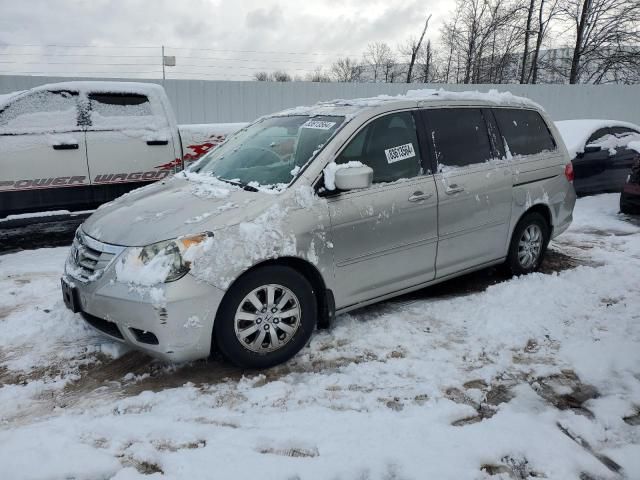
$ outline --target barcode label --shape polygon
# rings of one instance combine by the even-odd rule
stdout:
[[[415,152],[412,143],[406,144],[391,148],[385,150],[386,157],[389,164],[406,159],[410,158],[415,157]]]
[[[335,124],[336,126],[336,122],[332,122],[315,120],[308,120],[300,127],[304,128],[315,129],[327,130],[331,129]]]

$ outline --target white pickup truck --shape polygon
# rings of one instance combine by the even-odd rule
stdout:
[[[29,90],[0,96],[0,219],[10,215],[61,209],[76,210],[93,208],[144,184],[162,179],[183,168],[223,141],[227,135],[241,129],[245,124],[177,125],[171,106],[162,86],[145,83],[85,81],[43,85]]]

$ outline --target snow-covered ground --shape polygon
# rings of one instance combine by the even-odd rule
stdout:
[[[597,479],[640,478],[640,222],[618,214],[618,194],[579,199],[572,228],[552,243],[550,258],[570,258],[559,268],[545,268],[545,272],[514,279],[485,275],[469,294],[468,279],[453,280],[447,288],[430,289],[339,317],[331,330],[316,332],[308,348],[287,364],[264,372],[240,371],[216,359],[179,366],[164,365],[100,337],[86,327],[80,317],[65,310],[59,291],[59,278],[67,248],[42,249],[0,256],[0,479],[132,479],[136,478],[235,479],[463,479],[502,478]]]

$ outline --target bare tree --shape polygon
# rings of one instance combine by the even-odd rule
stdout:
[[[455,9],[453,19],[443,24],[440,31],[441,43],[447,49],[446,65],[443,74],[443,79],[444,83],[449,83],[452,65],[457,49],[457,39],[459,38],[458,23],[461,11],[459,2]]]
[[[254,73],[254,79],[258,81],[270,81],[271,77],[269,73],[265,71],[262,71]]]
[[[279,82],[288,82],[292,81],[292,79],[291,75],[284,71],[279,71],[272,72],[272,77],[274,81]]]
[[[425,24],[420,36],[417,40],[415,39],[410,39],[402,51],[410,55],[410,59],[407,72],[406,83],[411,83],[412,79],[412,75],[414,66],[422,45],[428,26],[430,19],[432,15],[430,13],[426,19]]]
[[[434,50],[432,46],[431,40],[428,40],[425,47],[420,51],[417,64],[419,68],[419,81],[426,83],[429,83],[434,81],[437,74],[437,70]]]
[[[527,10],[527,18],[525,30],[524,41],[524,46],[521,64],[521,68],[520,83],[525,84],[528,78],[527,73],[527,67],[529,52],[529,41],[531,33],[532,22],[535,8],[535,0],[530,0],[528,9]]]
[[[332,65],[331,70],[332,74],[336,81],[341,82],[357,82],[362,79],[363,67],[358,61],[347,57],[337,59]]]
[[[554,0],[547,5],[544,0],[540,0],[538,11],[538,26],[536,42],[531,63],[530,78],[531,83],[536,84],[538,80],[539,60],[542,43],[548,31],[549,25],[558,12],[558,0]],[[548,8],[544,8],[546,4]]]
[[[575,28],[571,66],[568,78],[570,85],[581,82],[601,83],[606,80],[608,74],[617,75],[616,70],[640,65],[640,54],[637,46],[640,41],[640,2],[636,0],[562,0],[562,15]]]
[[[389,63],[389,59],[393,56],[392,51],[388,44],[381,42],[369,43],[363,57],[365,63],[370,67],[373,77],[373,81],[376,82],[381,81],[383,77],[385,77],[385,66]]]
[[[306,79],[307,81],[316,82],[331,82],[331,76],[323,70],[322,67],[317,67],[314,71],[307,74]]]
[[[399,77],[400,73],[398,69],[398,63],[395,57],[392,55],[386,59],[383,65],[383,69],[384,81],[387,83],[392,83],[396,82]]]

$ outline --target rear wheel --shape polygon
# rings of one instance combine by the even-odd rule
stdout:
[[[509,249],[506,265],[512,274],[517,275],[521,275],[530,273],[536,270],[540,265],[543,259],[549,239],[550,228],[545,218],[540,214],[536,212],[532,212],[527,214],[520,220],[513,233]]]
[[[266,368],[283,362],[294,356],[308,341],[316,324],[317,316],[317,302],[311,285],[303,275],[289,267],[279,266],[267,266],[255,270],[240,278],[231,288],[222,303],[215,321],[214,328],[217,346],[226,358],[236,365],[247,368]]]

